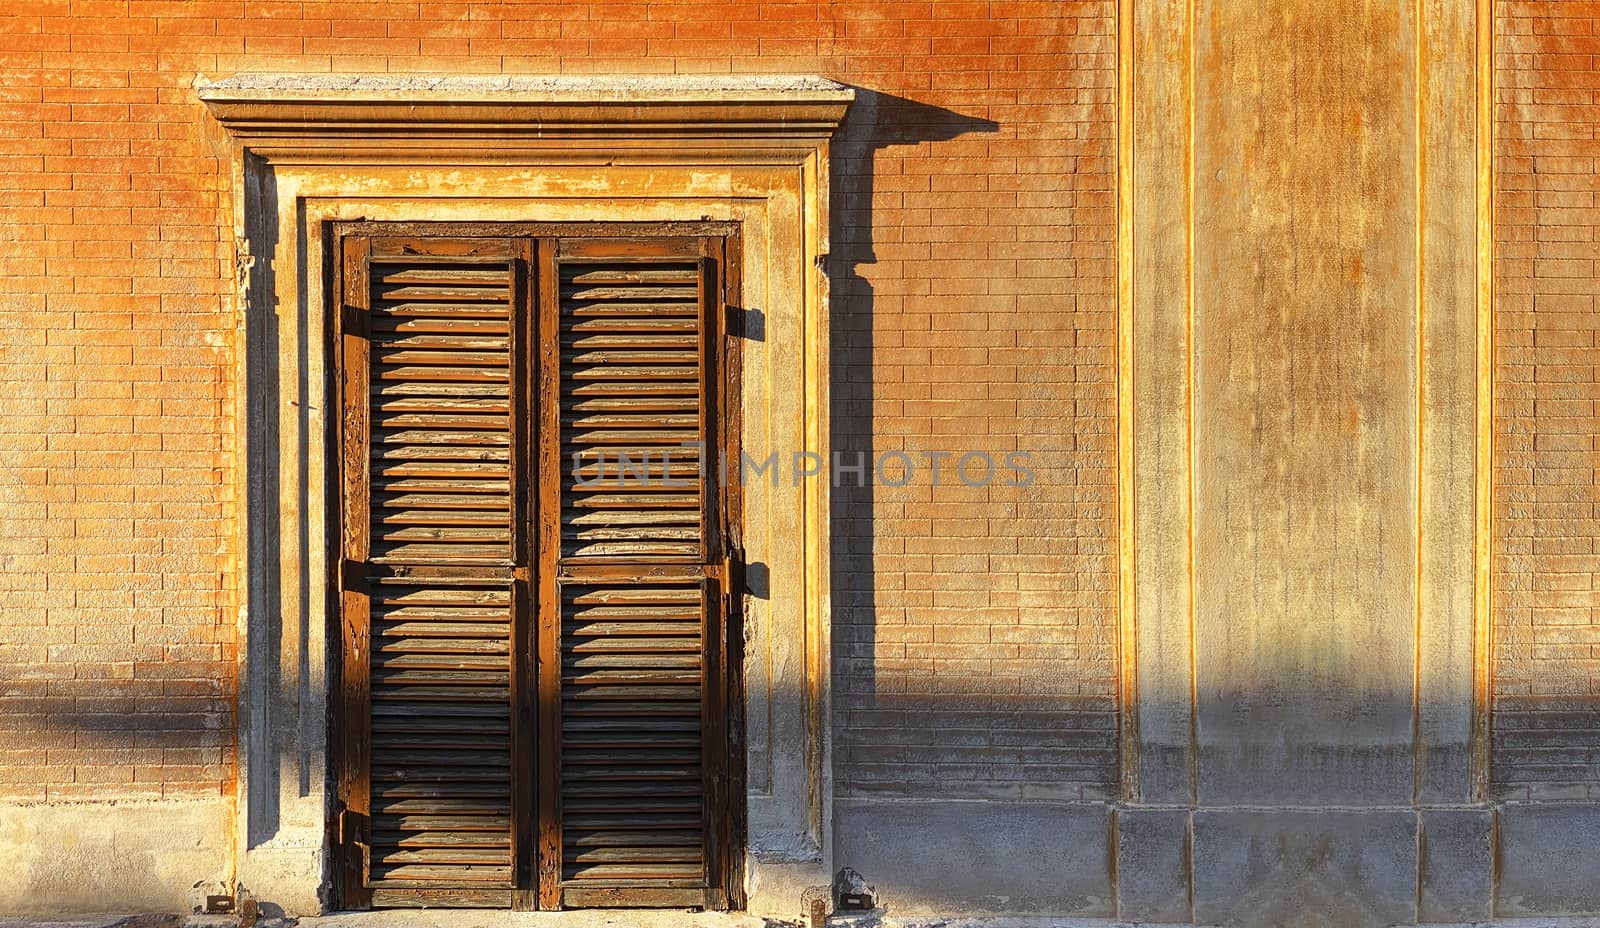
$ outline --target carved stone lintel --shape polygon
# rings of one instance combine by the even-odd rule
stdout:
[[[197,93],[214,117],[248,148],[273,160],[310,156],[328,161],[344,158],[402,161],[472,158],[493,161],[584,157],[603,153],[632,160],[677,161],[719,152],[755,160],[803,156],[829,137],[855,95],[851,88],[813,76],[577,76],[399,77],[376,75],[311,75],[243,74],[200,86]]]

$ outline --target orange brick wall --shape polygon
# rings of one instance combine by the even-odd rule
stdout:
[[[1600,797],[1600,530],[1600,259],[1600,4],[1559,0],[1503,0],[1497,6],[1496,106],[1495,423],[1494,621],[1492,777],[1498,796]]]
[[[7,2],[0,24],[0,796],[63,799],[115,794],[159,797],[231,790],[234,646],[231,560],[230,307],[223,294],[233,273],[223,168],[185,88],[187,66],[161,47],[162,19],[123,15],[126,4],[69,3]]]
[[[870,89],[835,148],[835,446],[846,451],[1032,451],[1036,482],[1027,488],[932,485],[924,471],[906,488],[840,489],[835,524],[837,742],[841,791],[1055,797],[1103,793],[1114,779],[1114,537],[1113,4],[1107,0],[873,0],[444,2],[323,0],[7,0],[0,12],[0,796],[31,798],[228,791],[231,787],[235,644],[232,255],[227,151],[192,94],[193,81],[242,71],[503,72],[815,72]]]
[[[894,96],[858,101],[835,152],[835,448],[909,453],[921,466],[927,452],[952,451],[936,486],[924,471],[905,488],[836,489],[834,604],[837,785],[841,794],[1061,799],[1109,795],[1117,776],[1114,696],[1115,562],[1115,38],[1114,3],[840,4],[829,74]],[[961,486],[952,465],[967,450],[1031,453],[1036,481],[1029,488]],[[896,20],[876,14],[914,11],[937,15]]]

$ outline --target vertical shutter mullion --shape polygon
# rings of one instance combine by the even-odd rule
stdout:
[[[341,707],[339,795],[342,804],[337,825],[341,847],[344,905],[354,908],[370,905],[368,893],[371,795],[370,759],[370,591],[367,562],[369,557],[370,461],[368,452],[370,427],[369,324],[370,296],[368,269],[369,238],[352,236],[342,240],[340,301],[336,324],[339,341],[340,403],[340,555],[337,567],[340,594],[341,674]]]
[[[536,555],[539,623],[536,631],[538,772],[538,903],[541,910],[561,907],[562,848],[560,799],[561,703],[561,609],[557,579],[558,560],[561,547],[561,485],[566,462],[562,460],[560,419],[559,282],[554,239],[542,238],[536,241],[537,292],[534,328],[537,341],[538,491],[531,516],[537,529]]]

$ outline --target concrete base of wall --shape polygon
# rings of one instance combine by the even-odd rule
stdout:
[[[747,857],[746,912],[752,916],[793,921],[805,921],[807,914],[807,901],[816,894],[828,899],[827,888],[831,886],[832,875],[823,860],[779,861],[761,859],[757,854]]]
[[[889,914],[899,920],[999,915],[1105,917],[1134,922],[1237,926],[1324,925],[1346,927],[1485,922],[1493,918],[1600,915],[1600,876],[1594,850],[1600,847],[1600,805],[1580,803],[1403,809],[1160,808],[1128,805],[836,799],[836,865],[856,868],[876,887]]]
[[[1600,916],[1600,887],[1594,855],[1600,844],[1600,803],[1562,803],[1419,809],[1171,809],[1089,803],[1012,803],[843,798],[836,800],[835,866],[853,866],[877,888],[891,918],[900,921],[995,916],[1048,916],[1236,926],[1325,924],[1344,927],[1483,922],[1494,918],[1537,917],[1550,925],[1563,916]],[[187,911],[191,886],[229,876],[234,822],[232,802],[220,800],[0,804],[0,916]],[[758,876],[751,912],[795,918],[801,892],[822,877],[813,869],[766,867]],[[287,881],[303,889],[312,909],[319,877],[306,871]]]
[[[189,801],[130,801],[0,804],[0,913],[9,915],[84,914],[106,912],[188,912],[188,892],[196,882],[228,877],[234,838],[232,802],[220,799]]]
[[[1114,915],[1111,840],[1112,808],[1100,803],[1067,804],[856,799],[835,798],[835,865],[853,867],[866,877],[895,915],[1010,914],[1041,914],[1108,917]]]
[[[327,851],[322,842],[326,836],[325,832],[301,828],[271,841],[259,844],[245,851],[239,863],[237,878],[239,889],[256,899],[263,914],[280,914],[292,917],[316,915],[326,912],[332,894],[327,877]]]
[[[1497,914],[1511,916],[1569,913],[1600,914],[1600,805],[1584,804],[1506,805],[1498,815],[1499,872],[1497,890]]]
[[[1345,928],[1359,925],[1384,926],[1416,922],[1417,838],[1416,813],[1406,811],[1301,811],[1210,809],[1192,812],[1191,876],[1194,920],[1200,923],[1267,927],[1293,924],[1307,928]]]

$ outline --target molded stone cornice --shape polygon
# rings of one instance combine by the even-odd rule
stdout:
[[[631,160],[795,160],[815,151],[838,125],[855,93],[849,87],[816,76],[429,76],[244,74],[198,86],[198,95],[212,114],[247,149],[270,159],[432,161],[564,160],[621,157]]]

